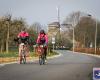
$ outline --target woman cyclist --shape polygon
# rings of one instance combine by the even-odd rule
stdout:
[[[47,49],[48,41],[48,37],[44,30],[40,30],[40,33],[38,35],[37,42],[36,40],[37,45],[44,45],[44,48],[45,60],[47,63],[47,56],[46,58],[47,54]]]
[[[25,31],[25,27],[24,30],[23,28],[19,34],[18,33],[17,39],[18,37],[19,47],[19,52],[20,64],[21,62],[21,56],[22,44],[25,44],[26,54],[28,57],[29,53],[28,44],[29,36],[28,32]]]

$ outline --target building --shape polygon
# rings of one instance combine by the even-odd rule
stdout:
[[[48,25],[48,32],[49,42],[51,43],[52,42],[52,38],[55,37],[55,41],[57,39],[59,39],[60,31],[60,26],[59,22],[53,22],[49,24]]]

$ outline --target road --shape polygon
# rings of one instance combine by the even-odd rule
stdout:
[[[10,64],[0,67],[0,80],[92,80],[92,76],[93,68],[96,67],[100,67],[100,58],[98,58],[90,56],[85,55],[78,53],[73,53],[66,50],[59,50],[58,52],[62,54],[60,57],[53,58],[47,61],[49,62],[45,65],[42,65],[40,66],[37,61],[35,61],[25,64],[20,64],[14,63],[16,64]]]

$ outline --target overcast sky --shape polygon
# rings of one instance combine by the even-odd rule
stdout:
[[[100,0],[0,0],[0,16],[5,15],[7,13],[13,14],[11,15],[14,17],[21,17],[25,18],[25,20],[29,23],[27,24],[31,24],[35,22],[39,22],[43,25],[46,25],[54,21],[57,21],[57,6],[59,6],[60,14],[60,19],[62,22],[65,18],[67,16],[71,13],[76,11],[80,11],[84,12],[88,14],[90,14],[94,17],[99,19],[100,21],[100,11],[99,6],[100,8],[99,4],[100,6]]]

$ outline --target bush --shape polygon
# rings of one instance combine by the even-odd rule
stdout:
[[[82,52],[86,53],[95,54],[95,48],[75,48],[74,52],[75,51],[78,52]],[[100,55],[100,48],[96,48],[96,54]]]

